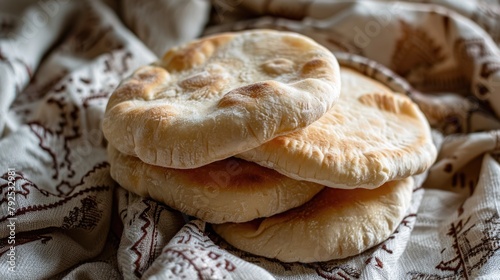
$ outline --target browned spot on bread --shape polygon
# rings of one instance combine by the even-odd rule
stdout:
[[[147,110],[148,114],[149,119],[154,119],[160,121],[178,115],[177,109],[175,107],[165,104],[160,105],[162,106],[157,106],[151,107]]]
[[[275,58],[277,59],[273,59],[265,61],[262,65],[263,70],[267,73],[273,75],[278,75],[292,72],[294,69],[294,63],[291,61],[287,59],[283,58]]]
[[[301,76],[305,78],[310,77],[333,77],[333,72],[330,65],[329,64],[326,60],[318,58],[309,61],[302,66],[301,72]]]
[[[183,180],[189,184],[193,183],[197,185],[201,185],[217,187],[227,187],[230,177],[225,170],[225,166],[223,161],[217,161],[201,167],[197,169],[197,173],[193,173],[190,169],[177,169],[178,174],[183,177]]]
[[[247,172],[249,173],[241,173],[231,178],[231,182],[233,185],[245,187],[244,186],[258,185],[265,182],[265,178],[259,174],[252,172]]]
[[[415,116],[415,110],[411,101],[407,98],[403,96],[397,96],[392,94],[382,93],[373,93],[367,94],[358,97],[358,101],[364,105],[373,107],[389,112],[397,114],[404,114],[410,116]]]
[[[132,79],[133,82],[137,82],[143,84],[158,84],[166,81],[170,79],[170,75],[163,68],[150,66],[145,66],[140,68],[133,74]]]
[[[163,60],[165,67],[168,71],[182,71],[202,64],[206,62],[212,55],[216,49],[226,43],[234,37],[230,35],[222,36],[215,37],[196,42],[180,48],[175,48],[170,50],[163,56]]]
[[[183,177],[186,182],[191,182],[197,185],[202,185],[211,186],[211,188],[243,190],[251,190],[256,187],[261,188],[271,187],[273,186],[271,182],[275,178],[280,176],[278,173],[272,170],[268,170],[268,172],[263,172],[263,168],[254,163],[250,163],[240,159],[232,158],[230,160],[226,160],[214,162],[197,169],[196,175],[188,169],[184,170],[180,169],[176,172],[184,173]]]
[[[209,73],[205,71],[189,77],[179,82],[179,86],[180,86],[185,89],[195,89],[207,86],[208,85],[213,81],[214,77]]]
[[[150,71],[148,71],[146,72],[141,72],[136,75],[135,78],[139,80],[140,82],[145,83],[153,83],[160,79],[158,79],[158,74]]]
[[[204,41],[199,43],[191,45],[190,47],[183,50],[176,51],[175,49],[168,52],[164,57],[164,61],[166,62],[166,66],[165,66],[168,71],[182,71],[204,63],[213,53],[214,47],[209,41]]]
[[[170,75],[163,68],[146,66],[138,69],[131,78],[120,84],[110,98],[108,102],[107,108],[111,108],[118,103],[128,100],[148,100],[152,98],[153,89],[160,84],[168,82]]]
[[[277,147],[284,147],[291,141],[285,137],[280,136],[271,140],[270,143],[271,143]]]
[[[312,45],[307,41],[299,37],[292,36],[282,37],[282,41],[290,45],[291,47],[304,50],[305,51],[309,51],[312,47]]]
[[[252,98],[260,98],[267,95],[275,93],[279,93],[279,91],[275,90],[275,89],[271,83],[261,82],[263,83],[257,83],[244,87],[244,91],[240,93],[248,96]]]
[[[255,102],[254,99],[258,99],[268,95],[275,94],[283,94],[277,87],[272,84],[275,82],[261,82],[238,88],[227,93],[219,102],[218,106],[222,108],[227,107],[239,105]]]
[[[179,86],[187,90],[194,90],[205,87],[210,87],[209,91],[211,92],[215,91],[220,90],[227,84],[227,82],[224,76],[220,74],[212,74],[207,72],[203,72],[187,78],[179,82]]]
[[[129,100],[140,99],[144,99],[144,92],[146,87],[138,82],[129,82],[119,86],[115,91],[110,97],[107,104],[107,110],[122,102]]]
[[[220,101],[219,100],[218,107],[223,108],[233,107],[240,106],[244,103],[248,102],[248,101],[244,96],[240,95],[232,94],[234,95],[225,95]]]

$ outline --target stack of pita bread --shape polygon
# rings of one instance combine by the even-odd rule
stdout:
[[[386,240],[402,220],[410,204],[413,188],[412,175],[424,172],[435,161],[436,149],[432,142],[428,123],[416,105],[407,97],[393,92],[384,85],[349,68],[340,68],[333,54],[312,40],[299,34],[266,30],[255,30],[207,37],[170,50],[157,62],[139,69],[119,86],[109,100],[103,122],[103,132],[109,142],[108,151],[112,177],[125,189],[164,203],[175,209],[213,224],[213,229],[231,245],[251,253],[288,262],[312,262],[343,258],[357,254]]]

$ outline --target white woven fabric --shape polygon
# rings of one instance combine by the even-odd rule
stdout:
[[[0,1],[0,224],[0,279],[341,279],[500,279],[500,50],[500,4],[494,1],[451,1],[438,0],[397,2],[389,1],[326,1],[242,0],[108,1]],[[347,259],[313,264],[285,263],[252,255],[233,248],[212,232],[209,225],[197,220],[186,222],[186,217],[166,206],[123,190],[111,179],[100,124],[107,99],[119,82],[139,66],[155,61],[166,49],[205,34],[252,28],[267,28],[295,31],[311,37],[334,52],[342,64],[351,66],[415,100],[424,112],[433,128],[440,156],[428,174],[418,176],[411,207],[394,234],[381,244],[359,255]]]

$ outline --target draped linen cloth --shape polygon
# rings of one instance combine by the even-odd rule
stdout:
[[[27,0],[0,2],[0,213],[0,279],[319,279],[500,279],[500,51],[500,2],[487,0],[465,1],[441,0],[414,1],[232,0],[155,0],[151,1],[129,0],[104,1]],[[311,264],[285,263],[253,255],[236,249],[217,236],[205,222],[187,217],[163,204],[138,196],[119,187],[110,177],[104,138],[100,126],[107,99],[119,83],[138,67],[159,59],[167,49],[204,35],[257,28],[293,31],[309,36],[332,51],[342,65],[352,67],[410,97],[418,104],[431,124],[439,155],[429,172],[417,176],[411,207],[394,233],[381,244],[351,258]]]

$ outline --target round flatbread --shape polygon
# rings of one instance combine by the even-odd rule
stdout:
[[[324,187],[314,183],[295,180],[282,175],[273,170],[262,167],[256,164],[235,158],[226,159],[195,169],[174,169],[155,166],[147,164],[135,157],[122,154],[108,144],[108,158],[110,165],[110,171],[112,178],[124,188],[139,195],[152,198],[182,212],[212,223],[237,222],[245,222],[256,218],[270,216],[301,205],[309,200]]]
[[[238,157],[255,162],[263,166],[274,169],[283,174],[296,179],[310,181],[336,188],[376,188],[388,181],[404,178],[424,171],[431,166],[437,155],[436,148],[432,142],[429,124],[421,111],[408,97],[393,93],[390,89],[376,81],[344,66],[341,70],[341,95],[335,106],[323,117],[305,129],[286,135],[278,137],[256,148],[238,155]]]
[[[160,61],[152,65],[140,68],[117,88],[108,101],[102,127],[105,136],[110,143],[123,153],[136,156],[146,163],[173,168],[194,168],[244,152],[276,137],[305,127],[321,117],[332,107],[340,92],[340,78],[337,60],[328,50],[306,37],[295,33],[259,30],[236,33],[226,33],[204,38],[168,51]]]
[[[411,202],[414,180],[410,177],[403,180],[389,182],[378,188],[372,190],[366,189],[356,189],[350,190],[330,188],[325,188],[308,202],[301,206],[277,215],[268,218],[258,219],[245,223],[227,223],[213,226],[214,231],[236,248],[258,255],[270,258],[275,258],[284,262],[302,262],[306,263],[346,258],[360,253],[384,241],[391,235],[402,220]]]

